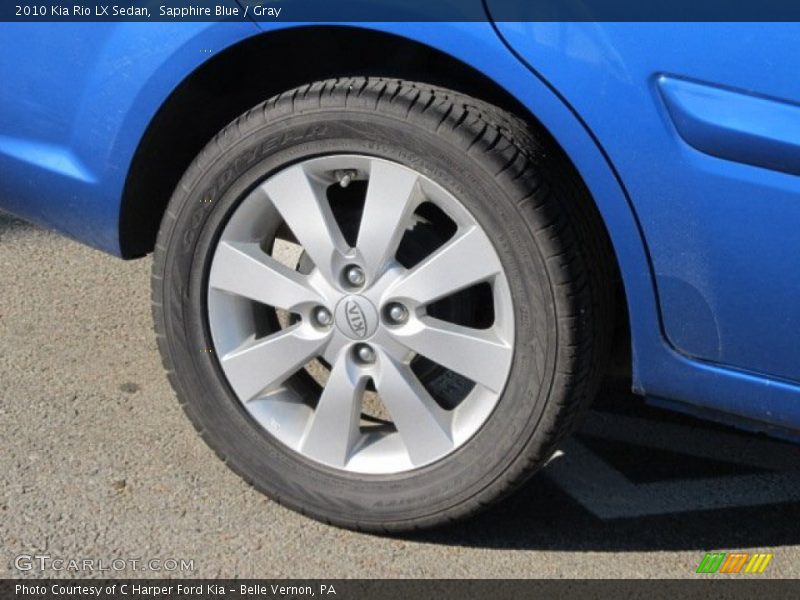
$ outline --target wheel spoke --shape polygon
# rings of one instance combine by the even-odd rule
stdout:
[[[408,366],[398,363],[386,354],[381,355],[379,373],[375,381],[377,390],[389,413],[405,445],[412,463],[416,465],[424,464],[452,450],[451,421],[450,415],[436,403]]]
[[[210,287],[247,298],[271,306],[289,311],[304,303],[322,303],[322,299],[307,283],[305,276],[287,267],[262,251],[257,243],[220,242],[217,248],[209,278]]]
[[[502,392],[507,375],[513,351],[511,345],[500,339],[492,329],[482,330],[461,326],[441,320],[425,317],[415,326],[406,328],[410,332],[398,331],[394,336],[404,345],[432,361],[498,393]]]
[[[415,267],[395,285],[391,292],[395,297],[412,299],[421,305],[425,305],[469,287],[475,284],[483,282],[502,272],[502,268],[492,245],[488,238],[477,226],[473,226],[464,233],[449,242]]]
[[[416,185],[419,177],[412,171],[385,162],[375,161],[371,166],[368,186],[357,246],[364,259],[368,279],[373,282],[397,250],[410,218],[418,203],[419,196]]]
[[[313,458],[342,466],[346,464],[353,447],[358,439],[361,408],[361,399],[367,379],[349,362],[346,351],[341,353],[333,368],[305,434],[300,449]]]
[[[312,181],[302,167],[294,166],[269,179],[262,187],[297,239],[316,266],[329,281],[334,280],[335,265],[347,251],[347,244],[328,204],[323,187]]]
[[[242,347],[222,357],[221,362],[230,384],[241,400],[246,402],[281,384],[313,358],[318,355],[325,342],[325,338],[304,336],[302,332],[302,325],[298,325],[254,342],[249,342]]]

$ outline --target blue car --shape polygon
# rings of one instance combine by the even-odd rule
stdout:
[[[159,351],[179,401],[202,437],[235,472],[282,504],[329,523],[368,531],[395,531],[439,525],[470,514],[505,495],[542,467],[579,420],[609,370],[628,372],[633,391],[662,406],[788,438],[800,430],[800,29],[792,23],[689,23],[493,22],[490,0],[487,19],[462,22],[289,23],[278,20],[0,23],[0,208],[127,260],[152,255],[152,306]]]

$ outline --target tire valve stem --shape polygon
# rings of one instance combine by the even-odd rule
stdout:
[[[353,170],[341,170],[336,172],[336,176],[338,180],[339,184],[343,188],[347,188],[355,178],[357,176],[357,172]]]

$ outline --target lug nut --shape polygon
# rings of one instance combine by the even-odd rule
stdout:
[[[360,267],[354,265],[346,268],[345,273],[345,278],[347,282],[351,285],[355,287],[360,287],[364,285],[366,278],[364,272]]]
[[[363,364],[373,364],[376,360],[376,356],[375,352],[371,346],[364,344],[362,344],[357,346],[355,350],[355,354],[359,362]]]
[[[323,307],[319,307],[314,310],[313,316],[316,324],[322,327],[327,327],[331,325],[333,321],[333,318],[331,313],[327,308]]]
[[[392,303],[387,307],[386,314],[390,322],[397,325],[407,322],[409,315],[408,309],[403,305],[399,303]]]

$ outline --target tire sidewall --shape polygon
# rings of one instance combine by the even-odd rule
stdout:
[[[169,207],[177,214],[168,235],[161,300],[167,341],[184,407],[209,444],[241,475],[279,501],[329,521],[391,523],[438,521],[441,514],[470,501],[474,502],[535,440],[538,425],[554,379],[557,339],[555,304],[545,262],[537,244],[535,215],[517,209],[512,181],[495,175],[489,162],[467,151],[460,139],[375,112],[352,110],[321,110],[264,122],[238,135],[221,138],[181,182]],[[228,385],[213,349],[207,316],[207,279],[214,248],[225,224],[249,191],[274,173],[302,160],[330,154],[364,154],[400,163],[432,179],[465,205],[492,240],[505,270],[514,306],[515,334],[514,355],[507,386],[488,420],[473,438],[439,462],[413,471],[389,476],[371,476],[338,471],[301,457],[266,432],[246,411]]]

